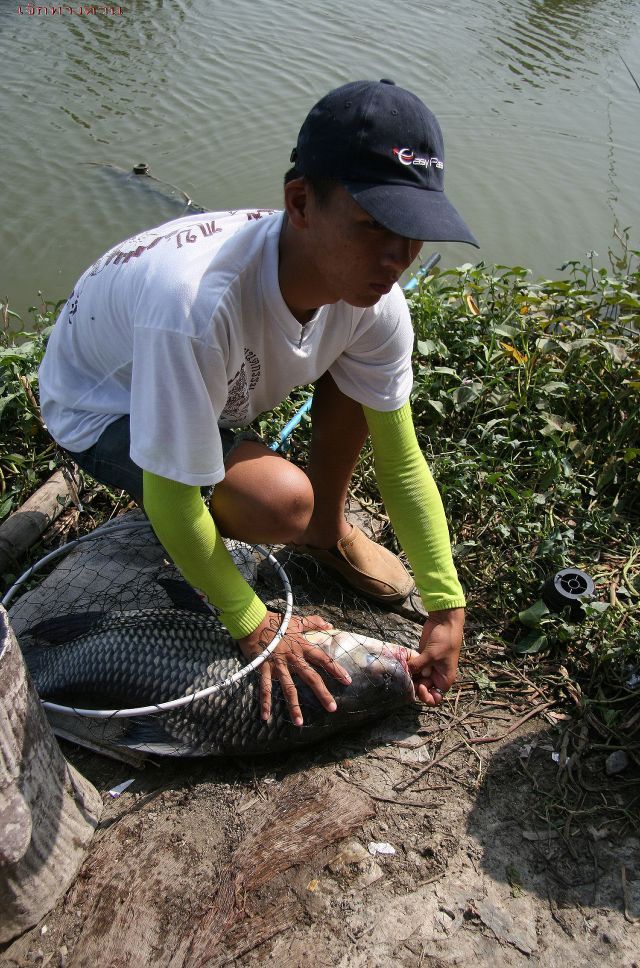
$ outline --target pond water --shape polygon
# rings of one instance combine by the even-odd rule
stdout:
[[[436,113],[444,130],[447,159],[447,191],[482,244],[479,251],[463,245],[439,244],[443,266],[473,261],[528,265],[534,277],[556,275],[563,263],[595,249],[604,265],[615,233],[630,225],[634,246],[640,245],[640,89],[640,0],[447,0],[390,5],[382,0],[224,0],[129,0],[110,11],[99,5],[35,6],[0,0],[0,99],[2,123],[0,296],[22,313],[41,291],[50,299],[64,298],[83,269],[109,246],[139,230],[183,213],[183,192],[206,209],[279,206],[283,174],[301,121],[312,104],[330,88],[352,79],[390,77],[417,93]],[[145,162],[159,182],[128,174],[137,162]]]

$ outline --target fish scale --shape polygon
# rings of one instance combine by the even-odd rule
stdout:
[[[81,616],[69,616],[69,630],[65,631],[65,616],[38,624],[24,638],[23,652],[40,697],[84,707],[89,696],[96,708],[135,708],[193,694],[230,677],[245,664],[236,644],[215,616],[171,608],[88,615],[84,624]],[[337,713],[327,713],[309,688],[294,677],[304,718],[304,727],[293,726],[278,681],[273,684],[271,718],[266,722],[261,719],[259,673],[251,673],[234,685],[171,711],[118,721],[125,724],[114,744],[170,755],[255,754],[301,746],[329,736],[348,725],[379,718],[385,712],[415,699],[404,648],[334,630],[307,634],[308,639],[342,664],[353,678],[348,687],[318,668],[336,701]],[[69,716],[70,730],[75,717]]]

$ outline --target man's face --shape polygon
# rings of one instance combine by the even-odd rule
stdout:
[[[310,191],[307,210],[310,251],[314,268],[321,279],[326,292],[325,304],[343,300],[356,307],[371,307],[389,290],[418,255],[423,242],[405,238],[386,229],[377,222],[354,201],[343,186],[336,186],[326,200],[320,205]]]

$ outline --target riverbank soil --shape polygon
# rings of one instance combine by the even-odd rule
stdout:
[[[102,794],[105,812],[76,881],[43,922],[0,952],[2,965],[60,968],[124,968],[240,965],[309,966],[529,966],[580,968],[585,965],[640,966],[640,842],[635,824],[638,769],[632,764],[619,774],[607,775],[604,754],[593,745],[576,764],[566,757],[568,709],[516,670],[505,677],[505,657],[499,646],[479,636],[470,621],[459,681],[440,708],[408,707],[382,721],[313,748],[259,759],[148,759],[134,767],[61,740],[66,757]],[[392,616],[397,639],[415,642],[420,626],[408,611]],[[130,778],[133,782],[117,797],[109,792]]]
[[[523,725],[495,744],[466,745],[473,736],[506,733],[521,717],[474,700],[447,703],[439,712],[409,711],[322,748],[271,759],[244,761],[153,761],[138,770],[64,743],[64,754],[102,793],[106,811],[75,884],[45,921],[3,951],[3,965],[99,966],[262,965],[280,966],[499,965],[583,966],[596,963],[627,968],[640,963],[640,924],[631,922],[640,911],[640,845],[635,837],[613,838],[603,829],[552,839],[540,818],[545,809],[544,795],[534,793],[528,770],[540,784],[554,782],[559,767],[552,759],[555,730],[540,720]],[[107,791],[130,777],[135,781],[119,798],[112,798]],[[389,844],[395,853],[370,854],[370,844]],[[435,765],[435,759],[458,744],[458,750]]]

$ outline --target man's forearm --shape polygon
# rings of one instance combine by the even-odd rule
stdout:
[[[417,442],[409,405],[387,414],[364,408],[373,446],[376,477],[384,503],[401,545],[411,564],[425,607],[430,611],[464,607],[465,599],[453,562],[449,535],[441,497]]]
[[[158,538],[188,582],[203,593],[209,602],[220,610],[221,620],[234,638],[239,639],[251,633],[260,623],[266,614],[266,607],[237,570],[209,512],[205,506],[198,487],[180,483],[143,471],[144,508]]]

